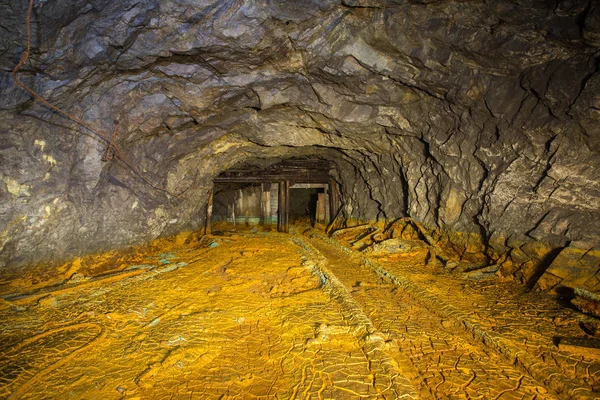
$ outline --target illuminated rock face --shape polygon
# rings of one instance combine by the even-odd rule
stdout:
[[[107,144],[83,134],[75,124],[42,106],[14,84],[9,72],[19,60],[25,41],[25,0],[0,4],[1,34],[0,189],[0,266],[13,269],[34,262],[131,244],[203,225],[205,205],[213,177],[239,162],[267,159],[272,163],[289,157],[306,156],[329,159],[335,162],[345,217],[360,220],[392,219],[408,216],[430,229],[478,234],[477,244],[504,273],[528,282],[537,279],[563,246],[586,250],[600,245],[600,140],[599,7],[592,1],[559,2],[550,6],[505,1],[487,4],[453,1],[303,1],[283,2],[261,1],[55,1],[36,4],[33,19],[33,50],[31,60],[20,72],[21,79],[58,106],[111,136],[115,120],[119,123],[117,142],[126,159],[155,185],[183,195],[176,198],[149,186],[117,161],[101,162]],[[544,279],[550,289],[556,280]]]

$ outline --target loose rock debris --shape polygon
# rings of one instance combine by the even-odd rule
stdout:
[[[107,277],[81,277],[47,289],[39,288],[23,296],[5,294],[0,309],[0,397],[16,399],[59,398],[145,399],[294,398],[333,399],[459,398],[510,399],[597,398],[600,369],[595,352],[571,351],[553,343],[554,337],[585,338],[576,314],[532,293],[523,293],[496,277],[472,281],[425,263],[421,254],[399,259],[395,253],[368,261],[369,255],[347,248],[317,232],[309,231],[305,235],[253,234],[229,236],[174,246],[151,255]],[[404,286],[374,270],[375,265],[404,282]],[[432,308],[433,300],[448,306]],[[526,364],[530,357],[538,361],[536,365]],[[545,379],[539,372],[540,368],[549,372]]]

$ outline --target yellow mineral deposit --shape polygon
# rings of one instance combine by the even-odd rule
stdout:
[[[57,164],[57,162],[51,155],[45,154],[42,156],[42,160],[47,163],[52,167],[56,166]]]
[[[551,340],[558,336],[577,336],[580,332],[574,313],[541,299],[542,294],[524,293],[513,284],[496,278],[468,280],[425,262],[419,250],[402,257],[352,250],[348,241],[335,241],[316,229],[293,227],[291,235],[255,231],[228,231],[215,227],[219,235],[202,236],[188,232],[124,252],[112,252],[77,259],[54,268],[30,269],[26,276],[2,277],[0,312],[0,397],[12,399],[259,399],[348,399],[451,398],[510,399],[596,398],[590,389],[598,386],[600,369],[594,352],[569,351],[567,344],[559,350]]]
[[[34,145],[37,147],[43,152],[45,148],[46,144],[45,140],[41,140],[35,139],[34,141]]]
[[[30,195],[29,191],[30,187],[29,186],[25,184],[21,184],[15,180],[9,178],[5,178],[5,184],[8,192],[13,195],[17,197],[21,195],[29,196]]]

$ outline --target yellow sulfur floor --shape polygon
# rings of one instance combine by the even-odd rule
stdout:
[[[555,398],[554,389],[479,343],[450,320],[446,321],[413,299],[415,295],[379,278],[359,256],[317,237],[257,232],[205,238],[199,242],[171,241],[166,248],[147,248],[148,253],[119,258],[119,267],[107,268],[110,273],[91,277],[79,272],[63,283],[44,288],[37,282],[30,292],[23,281],[8,287],[19,287],[21,295],[6,293],[0,307],[0,398],[21,399],[243,399],[472,398]],[[464,302],[464,292],[482,304],[495,299],[468,287],[459,293],[452,276],[436,276],[422,264],[418,275],[406,260],[386,265],[425,286],[436,281],[434,293]],[[594,381],[598,364],[582,357],[580,361]],[[509,339],[516,342],[522,339],[513,330]],[[423,281],[423,273],[430,273],[430,281]],[[566,378],[579,382],[577,374]]]
[[[340,307],[320,288],[319,279],[303,266],[298,248],[279,235],[251,238],[232,237],[223,239],[217,248],[181,249],[162,255],[162,265],[133,276],[109,282],[87,283],[58,294],[52,292],[33,302],[18,300],[1,312],[0,397],[19,398],[151,399],[190,398],[284,398],[357,398],[358,394],[375,394],[368,360],[340,311]],[[147,264],[161,263],[158,255]]]

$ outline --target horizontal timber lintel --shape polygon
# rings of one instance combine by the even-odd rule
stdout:
[[[212,182],[217,183],[274,183],[282,181],[286,181],[302,183],[329,183],[330,178],[328,174],[305,174],[283,175],[265,175],[259,176],[222,176],[216,177]]]

